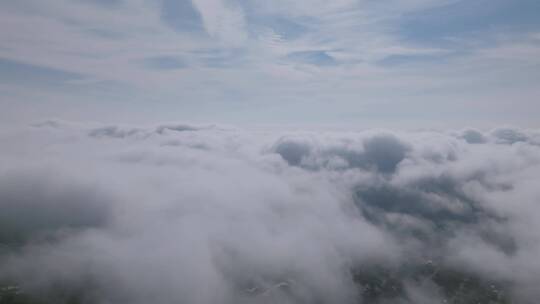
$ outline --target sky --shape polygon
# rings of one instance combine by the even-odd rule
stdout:
[[[540,0],[73,0],[0,0],[0,300],[29,303],[284,304],[327,304],[538,303],[540,275],[540,47]]]
[[[74,121],[145,123],[164,121],[215,122],[237,125],[351,125],[363,127],[421,128],[468,126],[484,128],[506,125],[537,127],[540,113],[540,2],[533,0],[336,0],[258,1],[236,0],[29,0],[11,1],[5,0],[0,2],[0,119],[4,123],[29,123],[53,118]]]

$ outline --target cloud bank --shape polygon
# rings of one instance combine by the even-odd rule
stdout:
[[[165,124],[152,126],[97,125],[50,121],[19,129],[5,129],[0,132],[0,290],[0,298],[57,303],[419,303],[449,302],[536,303],[540,266],[536,258],[540,253],[540,206],[540,134],[536,131],[505,127],[486,132],[477,130],[400,132],[372,130],[360,132],[313,132],[251,131],[217,125]]]

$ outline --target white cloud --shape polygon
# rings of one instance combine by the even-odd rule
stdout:
[[[240,6],[234,6],[230,3],[223,0],[193,0],[193,3],[200,13],[202,17],[205,28],[209,35],[216,38],[225,43],[225,46],[242,46],[246,41],[247,37],[246,26],[244,18],[244,14]]]
[[[396,300],[408,298],[425,301],[441,296],[432,288],[443,288],[437,277],[421,279],[399,271],[400,267],[428,267],[431,259],[441,269],[449,268],[502,288],[506,296],[525,301],[538,297],[532,286],[540,279],[540,269],[532,257],[540,253],[540,238],[537,231],[540,150],[537,131],[506,128],[488,132],[400,132],[378,131],[349,132],[251,131],[219,125],[167,124],[152,126],[99,125],[50,121],[30,127],[2,131],[0,206],[6,212],[1,213],[0,283],[6,280],[18,285],[24,295],[40,294],[54,303],[69,295],[92,302],[130,303],[184,301],[188,303],[265,303],[269,298],[284,303],[304,303],[316,300],[325,303],[350,303],[359,298],[372,264],[395,272]],[[67,293],[57,294],[53,286],[62,286]]]
[[[145,104],[160,110],[151,120],[177,118],[171,114],[237,122],[251,116],[251,122],[263,120],[275,108],[287,108],[286,113],[296,113],[301,106],[315,109],[307,115],[271,115],[290,121],[307,118],[313,122],[335,122],[347,117],[349,121],[369,120],[391,122],[392,118],[408,109],[434,112],[441,107],[449,112],[458,112],[461,107],[455,100],[466,100],[475,110],[475,122],[489,116],[502,123],[522,123],[527,115],[527,125],[534,125],[533,111],[523,110],[535,106],[537,71],[533,68],[537,60],[536,34],[500,34],[489,32],[481,37],[458,37],[450,42],[464,47],[462,53],[447,45],[428,45],[412,42],[400,36],[400,17],[435,7],[439,8],[453,1],[394,1],[387,3],[368,1],[340,1],[329,3],[307,1],[254,3],[243,1],[194,1],[193,6],[200,14],[205,33],[171,28],[163,19],[161,4],[138,0],[120,2],[113,6],[96,5],[86,1],[61,1],[46,4],[31,0],[3,5],[0,14],[1,58],[39,66],[69,71],[83,75],[83,79],[68,82],[66,87],[36,87],[29,83],[1,84],[3,95],[10,96],[0,102],[11,111],[2,120],[41,119],[40,113],[49,109],[62,118],[101,120],[105,112],[114,121],[121,117],[146,117],[132,103]],[[162,56],[178,58],[186,67],[166,70],[149,69],[140,63],[146,59]],[[288,55],[296,52],[317,52],[334,64],[317,64],[317,59],[301,61],[292,59]],[[47,107],[35,111],[19,104],[39,97],[46,99]],[[392,56],[410,63],[403,65],[385,66],[379,63]],[[78,111],[74,98],[84,98],[88,111]],[[374,104],[385,104],[385,112],[372,111]],[[407,114],[407,123],[411,124],[420,117]],[[108,106],[114,102],[123,104],[113,111]],[[521,107],[510,106],[509,99],[519,103]],[[499,112],[511,114],[500,117]],[[125,108],[133,113],[125,115]]]

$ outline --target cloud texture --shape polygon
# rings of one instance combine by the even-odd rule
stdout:
[[[535,286],[540,279],[540,223],[540,137],[538,131],[501,128],[486,132],[476,130],[400,132],[370,130],[361,132],[300,132],[250,131],[219,125],[167,124],[150,126],[93,125],[51,121],[20,129],[6,129],[0,132],[0,285],[14,286],[26,297],[52,303],[75,301],[82,303],[435,303],[457,294],[448,283],[456,273],[468,278],[468,284],[502,301],[504,296],[520,303],[534,303],[539,294]],[[386,279],[375,287],[373,282],[382,276]]]
[[[20,0],[0,2],[0,125],[32,122],[48,117],[79,121],[123,122],[136,124],[167,120],[217,121],[235,124],[352,124],[362,127],[420,128],[424,127],[453,128],[469,124],[483,127],[509,123],[538,129],[540,78],[540,2],[536,0],[400,0],[377,1],[369,0],[276,0],[272,1],[212,0]]]

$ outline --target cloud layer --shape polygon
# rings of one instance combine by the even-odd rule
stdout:
[[[57,303],[75,300],[84,303],[388,303],[432,303],[458,294],[448,283],[457,272],[486,297],[512,298],[520,303],[534,303],[538,295],[536,284],[540,279],[540,265],[535,259],[540,253],[539,215],[540,141],[539,132],[505,127],[486,132],[476,130],[404,132],[370,130],[361,132],[304,132],[252,131],[217,125],[165,124],[156,126],[96,125],[50,121],[29,127],[2,131],[0,157],[0,286],[14,286],[26,297]],[[385,277],[385,283],[373,287],[378,278]]]

